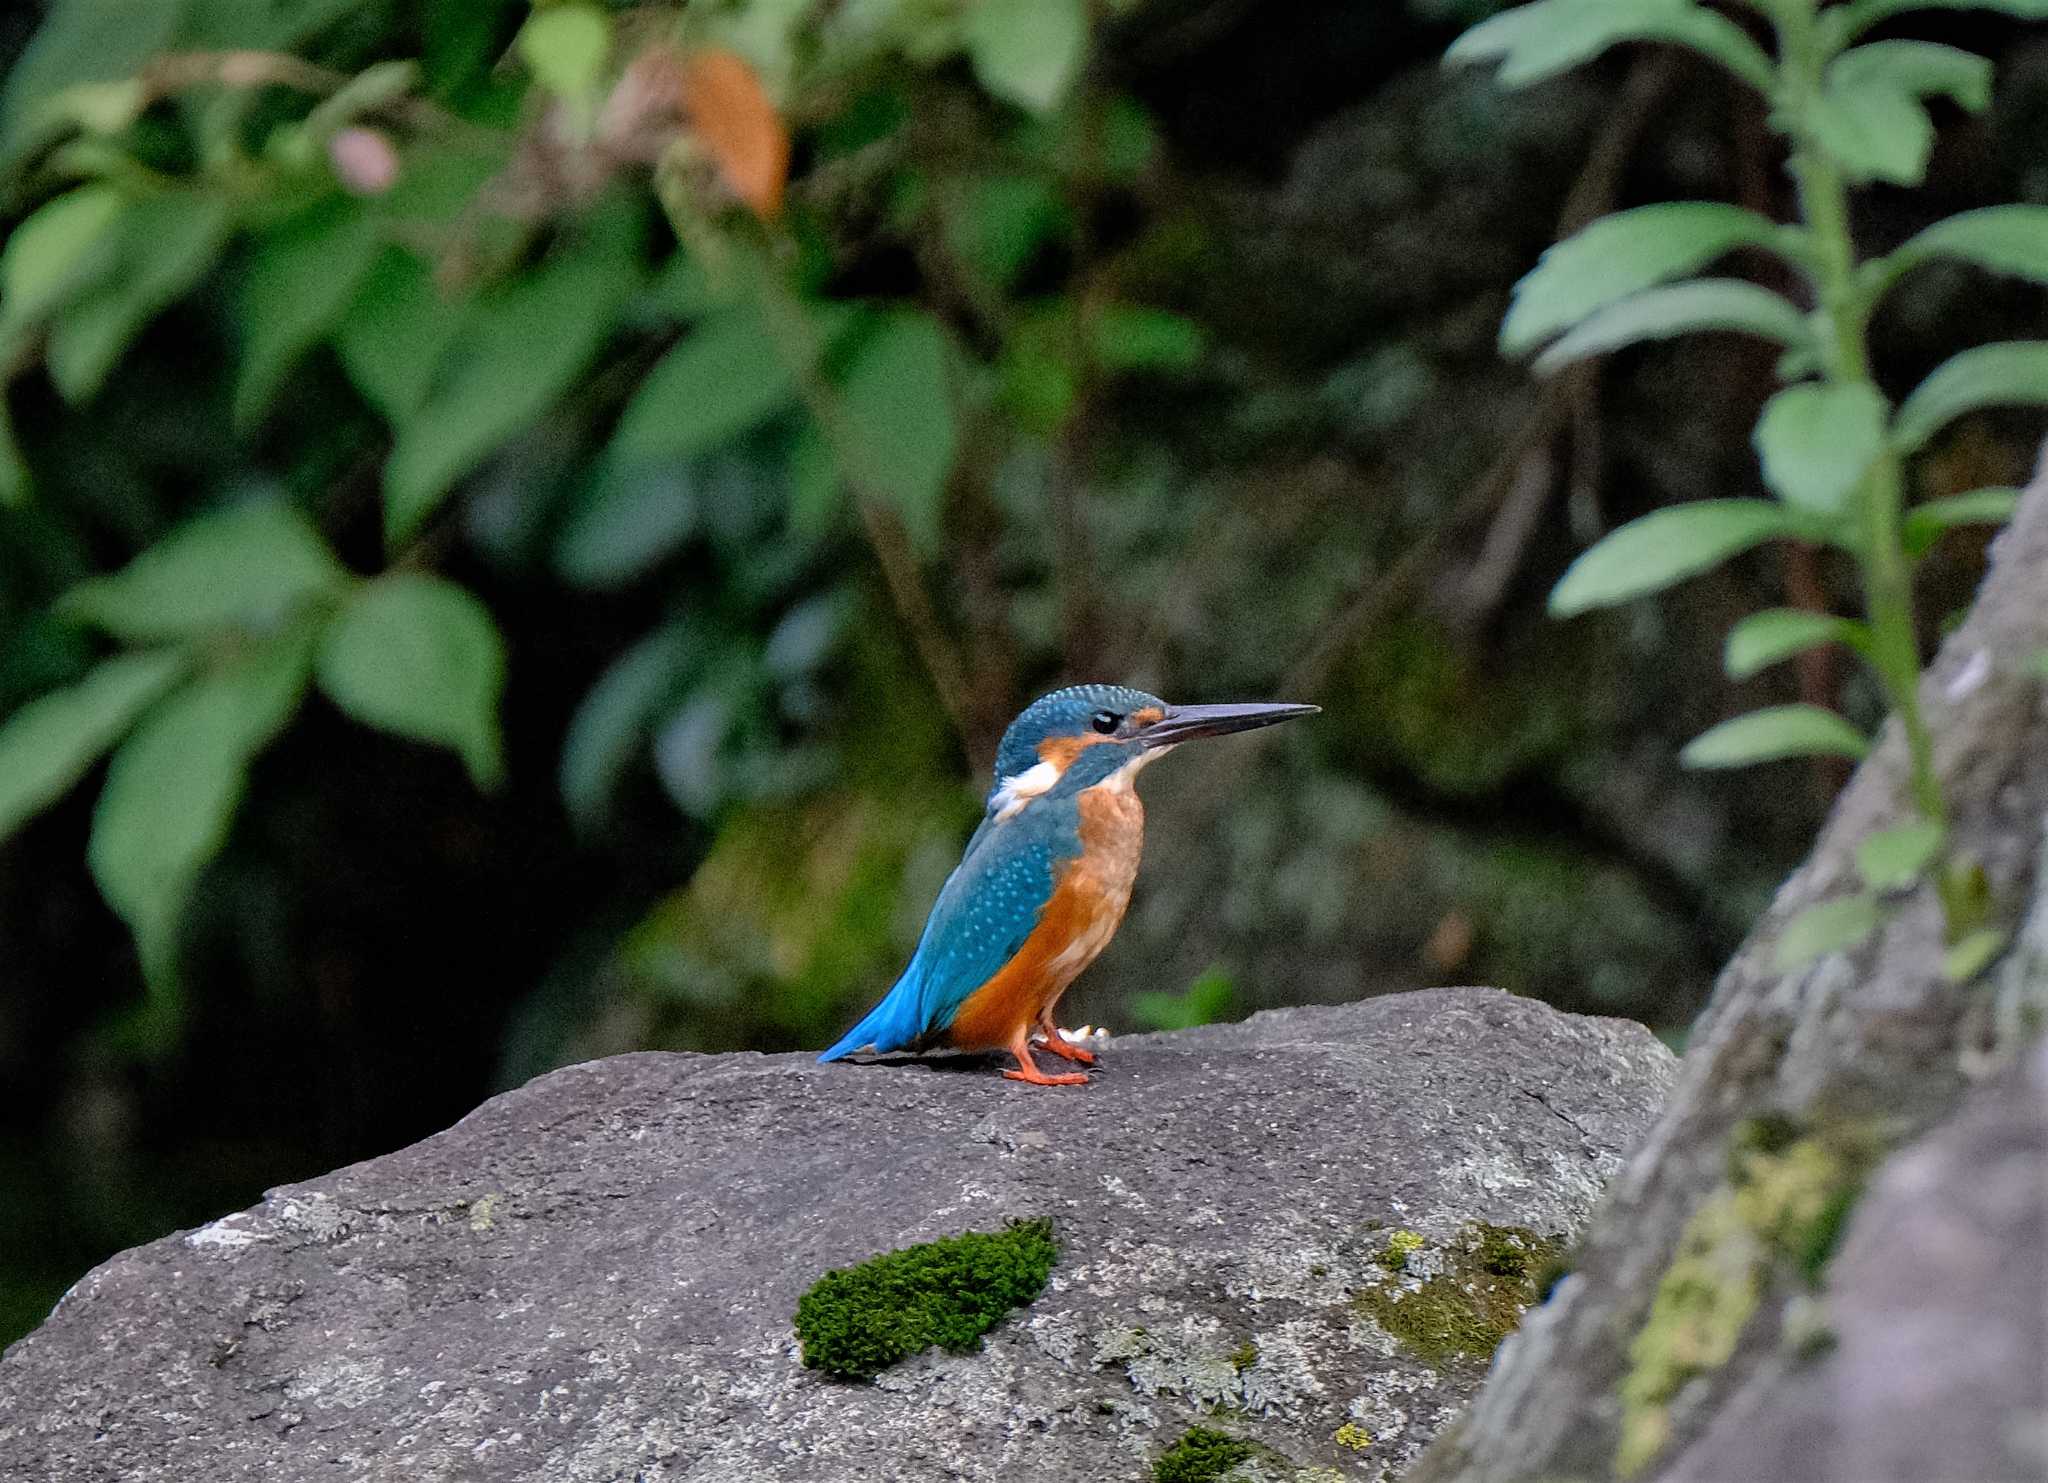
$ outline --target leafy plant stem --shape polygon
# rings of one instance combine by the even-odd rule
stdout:
[[[964,661],[946,635],[907,536],[888,499],[882,479],[870,467],[843,400],[821,371],[824,347],[809,316],[783,276],[765,256],[752,250],[733,251],[690,211],[684,195],[657,185],[664,213],[679,240],[712,271],[735,275],[753,296],[779,357],[787,364],[801,399],[832,448],[835,462],[852,493],[864,536],[880,567],[886,589],[956,734],[971,751],[975,740],[970,705],[972,693]]]
[[[1794,150],[1791,162],[1824,332],[1821,337],[1827,379],[1833,384],[1874,386],[1866,344],[1871,297],[1859,274],[1849,219],[1847,185],[1841,167],[1814,136],[1810,122],[1830,53],[1821,31],[1815,0],[1781,0],[1771,8],[1779,36],[1780,105],[1793,122]],[[1919,702],[1919,662],[1912,604],[1911,565],[1902,541],[1904,479],[1898,452],[1887,443],[1865,474],[1856,493],[1863,516],[1863,576],[1871,633],[1869,660],[1905,732],[1910,762],[1910,786],[1916,807],[1929,822],[1945,826],[1946,810],[1933,764],[1931,739]]]

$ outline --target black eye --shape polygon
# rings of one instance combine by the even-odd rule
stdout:
[[[1106,709],[1102,709],[1092,713],[1091,724],[1098,733],[1109,734],[1114,733],[1123,719],[1120,715]]]

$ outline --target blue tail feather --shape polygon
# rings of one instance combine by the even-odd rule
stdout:
[[[907,970],[883,1000],[841,1039],[817,1058],[821,1063],[836,1060],[869,1046],[877,1053],[887,1053],[910,1045],[920,1038],[923,1028],[919,1021],[919,992],[915,973]]]

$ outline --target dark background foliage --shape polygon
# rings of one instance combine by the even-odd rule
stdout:
[[[1674,760],[1686,738],[1761,699],[1813,698],[1873,721],[1881,701],[1825,656],[1736,687],[1720,675],[1721,635],[1759,606],[1844,604],[1854,575],[1806,548],[1767,549],[1651,603],[1555,625],[1541,600],[1572,555],[1603,531],[1659,505],[1756,489],[1748,430],[1772,384],[1769,352],[1724,335],[1646,347],[1545,383],[1502,361],[1494,341],[1512,283],[1569,226],[1638,202],[1704,196],[1784,215],[1788,190],[1759,105],[1702,62],[1637,48],[1520,95],[1437,65],[1446,43],[1491,6],[1160,1],[1101,8],[1090,66],[1075,99],[1037,119],[985,93],[958,58],[899,56],[803,100],[786,224],[808,309],[892,302],[938,324],[985,394],[964,396],[942,479],[876,515],[805,480],[800,416],[774,412],[718,444],[618,471],[602,452],[636,389],[678,336],[681,260],[641,171],[579,192],[541,177],[536,215],[569,243],[616,231],[627,287],[597,355],[475,465],[399,557],[477,593],[505,638],[504,786],[480,792],[455,754],[364,727],[318,696],[255,765],[230,835],[184,912],[175,978],[147,991],[134,946],[83,862],[96,789],[90,779],[0,847],[0,1339],[32,1326],[66,1284],[107,1252],[252,1201],[264,1187],[406,1143],[543,1068],[622,1049],[815,1049],[887,987],[974,818],[1000,726],[1034,693],[1076,678],[1131,682],[1176,698],[1317,701],[1319,722],[1183,755],[1147,775],[1151,852],[1130,922],[1069,1000],[1071,1019],[1129,1031],[1438,983],[1481,982],[1681,1033],[1749,920],[1809,839],[1841,776],[1830,763],[1689,775]],[[193,513],[258,496],[291,502],[361,574],[385,566],[378,484],[395,432],[331,344],[310,343],[259,418],[235,411],[258,322],[249,287],[278,228],[259,181],[241,233],[125,350],[97,394],[68,401],[29,356],[7,393],[32,492],[0,510],[0,715],[80,675],[105,646],[50,606],[74,582],[119,567]],[[1928,188],[1863,194],[1856,231],[1873,251],[1968,206],[2048,199],[2048,36],[1959,14],[1915,30],[1994,57],[1997,98],[1983,116],[1944,113]],[[429,1],[321,7],[289,47],[342,72],[423,55],[436,102],[511,141],[536,137],[511,48],[524,5]],[[1942,268],[1918,274],[1877,325],[1881,380],[1897,392],[1963,344],[2048,328],[2041,293]],[[2019,415],[1969,420],[1918,466],[1923,498],[2020,480],[2036,424]],[[1919,595],[1933,620],[1968,601],[1982,537],[1956,534],[1933,557]],[[8,227],[56,193],[46,159],[15,142]],[[192,120],[152,111],[141,123],[155,169],[188,171]],[[16,90],[39,17],[15,10],[0,27]],[[1103,354],[1070,342],[1107,319]]]

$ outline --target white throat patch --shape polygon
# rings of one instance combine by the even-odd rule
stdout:
[[[1089,791],[1128,792],[1133,790],[1138,774],[1152,761],[1175,749],[1176,743],[1138,751],[1121,767],[1100,782],[1092,785]]]
[[[1049,791],[1062,777],[1062,770],[1050,761],[1041,761],[1020,774],[1002,779],[990,802],[997,821],[1005,821],[1015,816],[1032,800]]]

